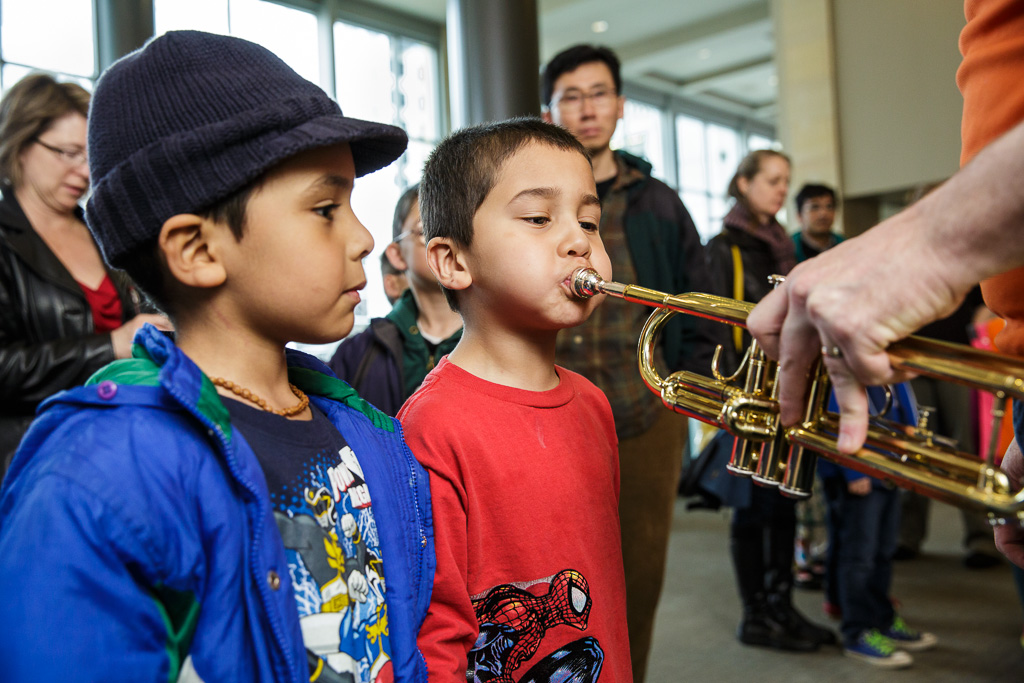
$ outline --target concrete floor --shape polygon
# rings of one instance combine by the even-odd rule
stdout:
[[[676,506],[664,591],[658,612],[646,683],[781,681],[789,683],[924,681],[931,683],[966,683],[996,681],[1024,681],[1024,651],[1021,647],[1022,612],[1008,564],[985,570],[967,570],[961,563],[961,520],[955,509],[936,503],[931,506],[930,534],[918,559],[896,563],[893,596],[902,602],[901,613],[911,626],[936,633],[940,642],[934,650],[915,654],[915,664],[907,670],[887,671],[844,657],[840,648],[825,648],[814,654],[796,654],[740,645],[734,636],[741,612],[727,551],[728,513],[686,511],[682,500]],[[821,611],[821,591],[796,591],[795,603],[809,618],[835,626]]]

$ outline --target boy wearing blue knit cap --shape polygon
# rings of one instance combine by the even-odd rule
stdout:
[[[84,387],[59,394],[43,404],[12,465],[0,493],[0,659],[5,680],[426,681],[425,665],[414,641],[431,594],[434,560],[428,478],[411,456],[396,422],[371,407],[315,359],[284,348],[287,342],[325,343],[347,335],[365,282],[361,261],[372,249],[372,238],[351,211],[354,179],[392,163],[404,150],[407,136],[398,128],[344,117],[337,104],[262,47],[239,39],[196,32],[170,32],[116,63],[99,79],[91,106],[88,141],[93,190],[86,219],[109,264],[127,271],[176,322],[177,342],[147,326],[136,337],[135,359],[108,365]]]

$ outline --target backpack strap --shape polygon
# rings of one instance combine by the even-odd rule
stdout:
[[[734,298],[739,301],[744,301],[743,268],[741,253],[739,248],[736,244],[732,244],[731,248],[733,263],[733,278]],[[733,326],[733,339],[735,348],[737,353],[741,355],[743,344],[743,329],[737,326]]]
[[[363,356],[354,374],[350,383],[358,392],[371,366],[383,353],[379,344],[375,342],[371,342],[367,352]]]

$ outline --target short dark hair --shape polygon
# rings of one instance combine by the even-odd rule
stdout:
[[[168,273],[155,239],[136,249],[124,262],[124,270],[134,282],[137,287],[162,311],[170,317],[174,318],[176,302],[171,299],[167,285]],[[252,196],[262,184],[264,178],[260,177],[210,207],[198,212],[201,217],[226,224],[236,239],[241,240],[244,233],[247,206]]]
[[[795,198],[795,201],[798,215],[802,210],[804,203],[811,199],[824,196],[830,197],[835,204],[836,200],[836,193],[834,189],[823,184],[807,183],[801,187]]]
[[[409,214],[419,198],[419,184],[414,184],[405,190],[397,202],[393,219],[393,241],[397,240],[403,231],[403,226]]]
[[[426,162],[420,187],[420,208],[426,241],[436,237],[445,237],[464,247],[470,246],[473,238],[473,218],[493,187],[504,164],[527,144],[537,142],[565,151],[577,152],[589,161],[590,157],[579,141],[565,129],[533,117],[521,117],[467,128],[451,134],[436,147]],[[458,311],[454,293],[441,286],[451,310]]]
[[[596,62],[604,63],[611,71],[617,95],[621,94],[622,88],[620,69],[620,62],[616,54],[610,49],[606,47],[587,44],[578,44],[564,50],[553,57],[544,68],[542,74],[542,102],[546,105],[550,105],[555,83],[559,77],[566,73],[574,71],[584,64]]]

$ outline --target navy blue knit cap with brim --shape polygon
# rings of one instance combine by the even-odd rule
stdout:
[[[405,132],[394,126],[344,117],[340,107],[321,88],[304,79],[266,48],[238,38],[193,31],[175,31],[164,34],[110,66],[97,82],[91,103],[88,127],[89,166],[93,190],[87,204],[86,219],[109,265],[123,268],[124,258],[142,245],[153,244],[166,220],[176,214],[200,212],[221,201],[288,158],[304,151],[344,142],[350,143],[357,177],[383,168],[399,157],[408,145]]]

